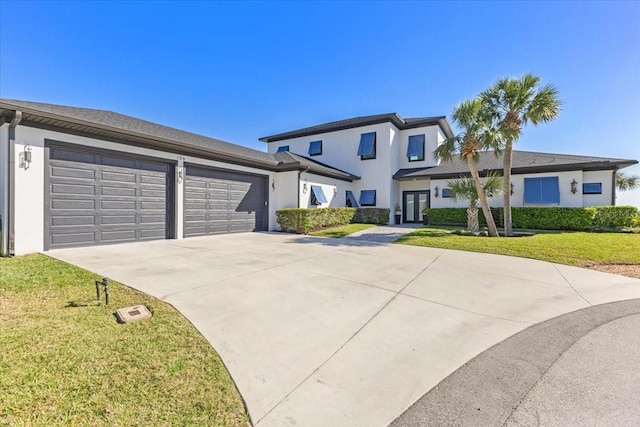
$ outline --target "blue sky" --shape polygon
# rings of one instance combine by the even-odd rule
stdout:
[[[518,149],[640,159],[640,2],[289,2],[37,2],[0,0],[0,97],[4,97],[110,110],[263,150],[261,136],[348,117],[394,111],[405,117],[450,114],[457,102],[472,97],[500,77],[531,72],[558,86],[564,106],[560,119],[550,124],[526,129],[517,145]],[[618,204],[640,205],[640,191],[618,194]],[[624,171],[640,176],[640,165]]]

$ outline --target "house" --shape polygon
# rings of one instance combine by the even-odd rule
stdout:
[[[447,182],[453,179],[470,175],[466,163],[458,157],[449,162],[437,163],[431,153],[444,139],[454,136],[445,117],[432,117],[403,119],[395,113],[391,113],[333,122],[261,138],[268,146],[269,153],[285,152],[309,157],[353,174],[362,178],[342,185],[321,180],[303,172],[300,176],[306,186],[322,190],[325,200],[320,204],[312,192],[301,198],[299,207],[328,206],[374,206],[393,209],[398,205],[402,211],[402,223],[422,222],[422,209],[427,208],[466,207],[468,202],[464,200],[454,202],[451,198]],[[511,188],[512,206],[552,206],[577,207],[615,205],[615,172],[619,169],[638,163],[634,160],[520,151],[514,151]],[[481,153],[478,166],[481,177],[493,172],[502,172],[502,159],[496,157],[493,152]],[[502,207],[502,197],[490,197],[490,206]]]
[[[404,119],[394,113],[343,120],[262,138],[268,145],[268,153],[108,111],[15,100],[0,99],[0,255],[4,256],[71,247],[161,239],[177,239],[220,233],[277,230],[275,210],[288,207],[371,206],[392,209],[397,204],[403,207],[403,222],[420,222],[423,207],[455,206],[447,197],[446,180],[467,172],[460,162],[438,164],[430,153],[452,133],[445,116]],[[629,160],[517,152],[514,161],[514,204],[568,206],[614,204],[613,172],[618,169],[638,162]],[[485,172],[499,166],[489,154],[481,160],[480,169]]]

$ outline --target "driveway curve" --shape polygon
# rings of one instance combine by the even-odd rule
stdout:
[[[278,233],[250,233],[51,251],[48,255],[103,275],[168,302],[188,318],[220,354],[247,405],[254,426],[380,426],[389,424],[438,383],[481,352],[530,326],[565,313],[613,301],[640,298],[640,280],[546,262],[496,255],[387,244],[395,234],[405,232],[394,227],[378,227],[373,238],[328,239]]]

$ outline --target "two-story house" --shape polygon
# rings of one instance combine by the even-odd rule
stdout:
[[[401,206],[403,222],[421,222],[423,207],[455,206],[448,197],[447,180],[466,174],[466,166],[460,161],[438,164],[431,153],[452,132],[445,117],[403,119],[395,113],[349,119],[262,138],[268,145],[268,153],[108,111],[0,98],[0,255],[4,256],[63,248],[163,239],[178,239],[222,233],[277,230],[276,209],[297,207],[355,206],[389,208],[391,223],[396,205]],[[637,163],[629,160],[538,153],[516,152],[514,159],[514,205],[553,206],[614,205],[615,191],[613,176],[617,169]],[[480,160],[479,168],[483,174],[501,166],[489,153]],[[494,197],[493,204],[498,206],[502,198]]]
[[[269,153],[290,153],[332,166],[360,178],[351,182],[339,182],[329,179],[321,179],[311,172],[300,173],[302,191],[295,206],[304,207],[347,206],[373,206],[391,209],[391,216],[396,207],[401,207],[402,222],[422,222],[422,212],[425,207],[467,207],[467,201],[452,201],[447,183],[451,180],[469,175],[466,163],[457,157],[452,162],[440,163],[434,160],[433,151],[444,139],[454,136],[445,116],[404,119],[394,113],[355,118],[323,124],[260,138],[267,143]],[[615,172],[619,169],[638,163],[634,160],[522,151],[514,151],[511,192],[513,206],[553,206],[576,207],[615,205]],[[491,152],[481,153],[478,167],[481,177],[493,172],[502,173],[502,161]],[[490,206],[502,207],[502,197],[490,197]]]

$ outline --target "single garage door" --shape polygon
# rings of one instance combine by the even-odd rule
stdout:
[[[185,183],[185,208],[184,237],[236,232],[262,231],[266,229],[266,208],[267,177],[205,168],[187,165]]]
[[[48,181],[45,205],[45,249],[163,239],[171,237],[171,217],[167,214],[172,210],[167,208],[173,193],[172,169],[170,164],[118,153],[84,151],[63,146],[49,145]]]

